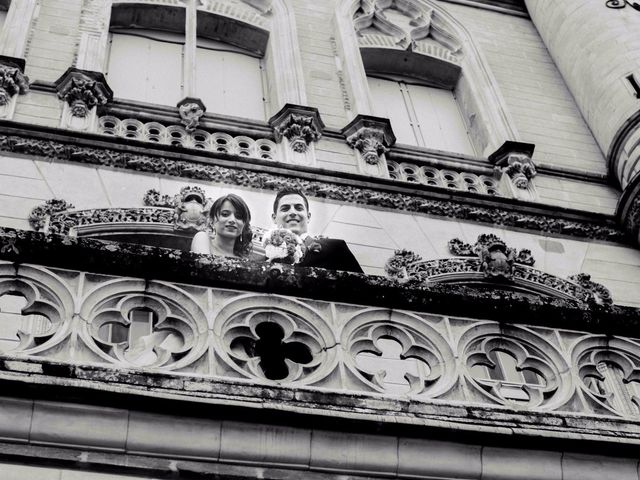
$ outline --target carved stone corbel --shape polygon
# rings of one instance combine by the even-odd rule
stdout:
[[[62,126],[86,131],[95,121],[95,114],[97,107],[107,104],[113,97],[113,92],[109,87],[103,74],[99,72],[81,70],[71,67],[55,83],[58,97],[65,102],[62,121]]]
[[[24,75],[25,59],[4,56],[0,56],[0,118],[11,118],[15,107],[15,96],[27,93],[29,89],[28,81],[28,77]]]
[[[358,152],[359,168],[362,173],[372,174],[378,176],[388,177],[389,175],[384,155],[396,141],[389,119],[365,115],[357,115],[349,124],[342,129],[342,133],[346,140],[347,144]]]
[[[186,97],[177,104],[177,105],[181,119],[181,123],[184,125],[186,130],[190,133],[194,131],[198,128],[200,119],[204,114],[206,110],[206,107],[202,101],[198,98]]]
[[[324,125],[320,117],[319,111],[315,108],[290,104],[286,104],[282,109],[269,120],[270,125],[274,128],[277,142],[282,142],[285,138],[292,151],[299,154],[308,154],[312,144],[321,138]]]
[[[505,195],[526,200],[534,200],[537,196],[532,182],[531,181],[537,172],[532,157],[535,148],[534,144],[512,141],[506,141],[499,149],[488,157],[489,161],[494,164],[497,170],[501,175],[501,187]]]

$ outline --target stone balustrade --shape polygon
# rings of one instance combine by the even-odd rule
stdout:
[[[200,128],[189,133],[183,125],[172,125],[166,126],[158,122],[148,122],[144,123],[136,119],[120,119],[114,116],[101,116],[98,121],[98,132],[103,134],[140,140],[148,142],[182,147],[268,160],[278,160],[277,144],[271,140],[264,138],[254,140],[247,136],[232,136],[226,133],[218,132],[210,132]]]

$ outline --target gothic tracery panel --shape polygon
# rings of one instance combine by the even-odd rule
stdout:
[[[518,405],[531,408],[542,408],[546,410],[557,408],[565,404],[573,391],[572,383],[567,364],[562,355],[554,346],[535,333],[527,329],[486,323],[471,327],[462,335],[458,350],[464,362],[465,376],[478,399],[489,399],[493,402],[513,406]]]
[[[436,397],[446,392],[455,382],[457,378],[454,356],[448,343],[436,329],[416,316],[406,313],[375,309],[359,313],[348,321],[343,330],[341,342],[345,351],[345,363],[350,372],[370,390],[399,394],[421,394]]]
[[[248,295],[235,298],[225,305],[216,316],[214,330],[214,338],[220,342],[216,350],[221,361],[229,367],[227,374],[286,383],[319,384],[334,370],[336,362],[336,352],[334,336],[323,318],[308,306],[296,301],[282,297],[264,295]]]

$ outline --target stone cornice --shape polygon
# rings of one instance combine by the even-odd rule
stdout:
[[[277,190],[285,186],[294,186],[303,190],[310,196],[357,204],[415,212],[504,226],[521,228],[548,235],[561,235],[619,242],[628,242],[628,236],[616,226],[612,216],[507,199],[499,199],[469,192],[454,192],[444,188],[412,184],[362,175],[337,172],[311,167],[288,165],[220,153],[206,152],[198,153],[179,147],[154,145],[134,140],[108,137],[56,129],[50,129],[11,122],[0,122],[0,151],[31,155],[52,160],[65,161],[119,168],[235,185],[247,186],[264,190]]]
[[[285,265],[193,254],[185,251],[10,229],[0,227],[0,259],[18,263],[37,264],[52,267],[131,277],[144,272],[145,278],[183,283],[270,293],[322,300],[389,308],[414,310],[446,315],[490,319],[503,322],[561,328],[598,333],[639,336],[640,310],[629,307],[601,305],[579,305],[562,299],[542,296],[532,297],[505,290],[480,290],[462,285],[407,283],[384,277],[321,269],[297,268]]]

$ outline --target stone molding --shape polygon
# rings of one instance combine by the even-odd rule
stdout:
[[[431,198],[426,197],[427,192],[415,191],[414,185],[410,192],[399,190],[399,183],[370,177],[347,175],[342,182],[339,175],[333,175],[325,180],[316,175],[316,179],[308,181],[309,173],[289,168],[286,173],[268,173],[260,168],[253,169],[247,164],[226,166],[200,163],[196,161],[172,159],[170,152],[153,154],[122,151],[95,145],[96,137],[92,137],[94,144],[88,147],[75,139],[63,141],[46,138],[35,138],[20,134],[0,134],[0,151],[40,156],[46,158],[141,171],[269,190],[278,190],[286,186],[299,188],[311,196],[332,199],[349,203],[368,205],[468,220],[497,225],[511,226],[533,230],[539,232],[627,243],[629,237],[614,226],[612,220],[593,214],[594,220],[576,219],[576,212],[563,218],[555,213],[539,213],[545,206],[537,205],[530,213],[520,204],[517,209],[504,204],[496,203],[489,205],[485,201],[481,204],[470,196],[460,200],[450,198],[451,191],[447,191],[447,201],[432,197],[437,193],[429,191]],[[391,191],[389,185],[396,186]]]

